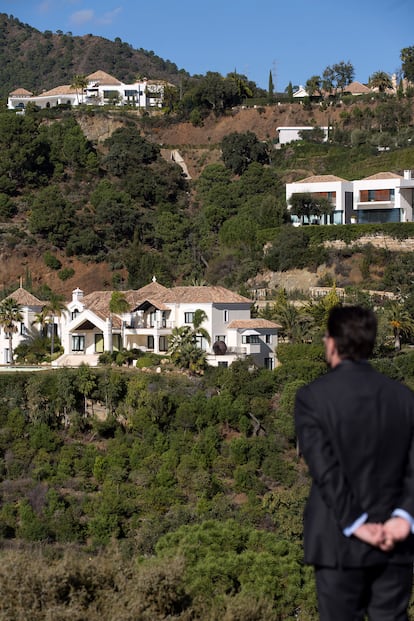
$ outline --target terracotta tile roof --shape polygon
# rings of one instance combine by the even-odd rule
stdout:
[[[169,310],[168,304],[189,303],[195,305],[199,303],[234,303],[251,304],[252,300],[242,296],[223,287],[217,286],[210,287],[204,286],[186,286],[174,287],[170,289],[156,282],[152,282],[147,285],[137,290],[129,290],[123,292],[132,310],[136,308],[147,301],[159,310]],[[84,296],[81,300],[85,307],[103,318],[109,316],[109,305],[112,294],[112,291],[96,291]]]
[[[117,79],[109,74],[101,70],[99,70],[87,76],[87,80],[90,82],[98,82],[104,85],[117,85],[118,87],[122,83]]]
[[[75,89],[69,85],[62,85],[60,86],[54,87],[54,88],[48,91],[43,92],[38,95],[38,97],[45,97],[59,95],[71,94],[75,94],[77,93],[76,89]]]
[[[397,174],[390,172],[380,172],[373,175],[364,178],[364,180],[372,180],[391,179],[400,179],[404,178]]]
[[[348,181],[344,179],[333,175],[315,175],[300,180],[295,183],[310,183],[333,182],[341,182]]]
[[[10,93],[10,96],[26,96],[28,97],[33,95],[33,93],[23,88],[18,88],[16,89]]]
[[[13,298],[19,305],[24,306],[43,306],[47,303],[40,300],[23,288],[19,286],[19,288],[5,298],[6,299]]]
[[[166,299],[170,290],[156,282],[153,282],[138,290],[129,290],[123,292],[132,310],[144,302],[147,301],[161,310],[168,310],[168,307],[163,304],[164,299]],[[86,307],[102,318],[109,317],[109,305],[113,291],[96,291],[82,297],[81,301]]]
[[[254,319],[233,320],[228,324],[228,328],[239,329],[264,329],[268,328],[273,329],[279,329],[283,327],[279,324],[269,320],[258,318],[252,318]]]
[[[134,301],[135,306],[135,299],[137,302],[141,302],[148,298],[160,300],[165,300],[165,296],[169,294],[170,290],[159,283],[153,280],[152,282],[137,290],[133,290],[126,292]]]
[[[109,316],[109,303],[112,295],[112,291],[96,291],[84,296],[80,301],[84,304],[84,306],[103,318]]]
[[[158,299],[157,299],[146,297],[138,302],[137,304],[135,300],[134,299],[134,304],[130,304],[132,310],[136,309],[136,308],[141,306],[142,304],[146,302],[151,305],[158,310],[162,310],[166,311],[171,310],[171,308]]]
[[[171,289],[172,296],[170,301],[177,303],[239,303],[250,304],[253,302],[248,298],[247,298],[220,286],[180,286]]]
[[[344,93],[359,94],[367,94],[373,92],[370,88],[363,84],[357,81],[353,81],[348,85],[344,88]]]

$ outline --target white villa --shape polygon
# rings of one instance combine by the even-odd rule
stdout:
[[[292,215],[293,224],[297,226],[301,224],[333,224],[403,222],[413,222],[414,194],[414,181],[411,170],[405,170],[403,176],[390,172],[381,172],[359,180],[350,181],[331,175],[311,176],[294,183],[286,184],[286,201],[289,209],[290,199],[294,194],[309,193],[316,197],[327,198],[332,204],[334,209],[331,215],[318,217],[312,216],[310,222],[305,219],[301,222],[296,216]]]
[[[251,356],[257,365],[273,369],[275,365],[279,325],[269,320],[251,318],[251,300],[220,286],[181,286],[168,288],[154,281],[140,289],[123,292],[130,308],[126,314],[111,314],[109,308],[112,291],[97,291],[86,295],[78,288],[74,290],[62,316],[54,318],[55,332],[60,338],[65,353],[53,363],[57,366],[78,366],[83,362],[93,366],[98,364],[99,354],[106,351],[137,348],[144,352],[167,353],[169,337],[174,327],[192,324],[195,311],[199,309],[204,311],[207,317],[202,327],[211,335],[211,345],[200,336],[199,346],[207,352],[209,364],[213,366],[228,366],[236,359]],[[11,295],[23,308],[24,321],[13,338],[13,349],[36,330],[40,331],[40,326],[32,322],[45,304],[21,288]],[[0,363],[9,364],[9,343],[2,329],[0,335]]]
[[[167,86],[172,87],[174,86],[162,80],[149,80],[145,78],[132,84],[126,84],[105,72],[100,70],[86,76],[87,87],[83,89],[77,89],[70,85],[62,85],[36,95],[23,88],[19,88],[10,93],[8,99],[8,109],[12,110],[23,111],[29,102],[43,109],[63,105],[78,106],[82,104],[100,106],[108,104],[114,104],[118,106],[129,105],[142,109],[161,107],[164,95],[164,90]]]
[[[304,132],[314,131],[315,127],[313,126],[280,126],[276,128],[277,134],[277,140],[279,145],[288,144],[292,142],[301,140],[300,134]],[[326,126],[319,127],[323,132],[324,135],[323,142],[328,142],[329,131],[330,127]]]
[[[20,287],[5,299],[13,298],[21,308],[22,322],[15,326],[15,332],[13,335],[13,349],[18,345],[32,336],[38,336],[41,331],[41,325],[36,323],[37,316],[41,311],[46,302],[40,300],[24,289],[24,288]],[[2,327],[0,333],[0,364],[10,364],[9,340]]]

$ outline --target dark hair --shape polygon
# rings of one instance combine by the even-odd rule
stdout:
[[[332,308],[329,314],[327,326],[329,336],[334,339],[339,356],[344,359],[359,360],[367,359],[371,356],[375,343],[377,331],[377,322],[375,314],[371,310],[358,306],[337,306]]]

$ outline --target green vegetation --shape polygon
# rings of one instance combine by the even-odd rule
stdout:
[[[40,86],[47,90],[62,84],[79,84],[78,78],[101,69],[128,83],[134,81],[138,75],[153,78],[165,79],[173,83],[188,75],[185,71],[179,70],[175,64],[158,56],[152,51],[141,49],[137,50],[119,38],[113,41],[89,34],[84,37],[73,36],[71,32],[64,33],[47,31],[43,33],[11,16],[0,12],[0,47],[2,59],[0,97],[7,97],[8,93],[19,86],[35,92]]]
[[[60,618],[102,620],[143,618],[153,621],[169,618],[206,620],[317,619],[312,570],[302,563],[302,514],[309,484],[303,463],[297,456],[292,412],[297,388],[326,371],[320,336],[329,305],[335,303],[334,289],[331,296],[305,311],[315,319],[314,344],[299,340],[278,345],[279,366],[275,371],[253,369],[249,360],[235,362],[230,368],[208,368],[203,376],[143,372],[110,366],[0,375],[0,480],[1,484],[0,531],[4,544],[0,574],[3,595],[0,610],[8,619],[27,618],[43,621],[52,613]],[[414,354],[406,349],[393,355],[394,334],[390,323],[373,365],[393,377],[414,385]],[[281,293],[273,309],[280,316],[289,303]],[[392,316],[384,312],[385,323]]]
[[[291,447],[291,435],[278,432],[278,414],[271,405],[276,383],[271,372],[251,369],[248,361],[236,363],[231,369],[212,370],[197,381],[181,376],[133,373],[112,369],[93,370],[88,368],[0,376],[1,477],[4,493],[0,510],[0,529],[3,539],[26,545],[24,565],[15,554],[2,553],[3,567],[3,609],[11,618],[22,613],[42,620],[54,604],[70,614],[73,609],[93,620],[115,581],[121,581],[119,597],[130,587],[135,594],[124,601],[125,615],[141,614],[152,621],[163,618],[167,609],[197,619],[221,619],[235,610],[247,621],[254,610],[273,619],[293,617],[298,606],[309,615],[315,607],[311,573],[302,565],[300,514],[296,514],[295,535],[285,520],[286,507],[299,500],[301,508],[307,490]],[[43,601],[37,610],[29,587],[28,574],[35,566]],[[50,584],[49,563],[61,578],[62,596]],[[77,583],[70,601],[63,594],[77,574]],[[11,597],[18,583],[26,594],[23,599]],[[154,591],[154,600],[145,601],[141,589]],[[90,593],[83,601],[77,599],[80,585]],[[15,562],[13,576],[4,581],[13,558]],[[111,607],[100,618],[114,619]],[[260,421],[261,433],[256,432],[254,419]],[[78,551],[76,562],[72,551],[75,545]]]

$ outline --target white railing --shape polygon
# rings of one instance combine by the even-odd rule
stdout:
[[[175,326],[175,322],[166,320],[156,321],[150,321],[146,319],[140,319],[134,318],[132,322],[125,325],[125,330],[137,330],[141,329],[150,330],[150,329],[155,330],[167,329],[171,330]]]

